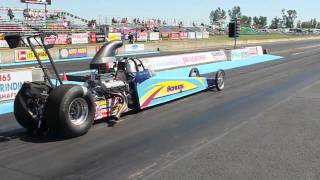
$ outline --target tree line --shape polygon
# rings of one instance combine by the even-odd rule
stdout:
[[[247,27],[259,29],[266,28],[274,29],[283,28],[295,28],[293,27],[302,28],[320,28],[320,23],[319,21],[318,23],[316,19],[311,19],[311,21],[302,22],[298,20],[296,24],[295,23],[297,19],[298,15],[298,14],[296,10],[288,9],[290,10],[283,9],[281,10],[281,14],[282,15],[274,17],[271,21],[271,23],[268,27],[268,21],[267,17],[263,16],[252,16],[254,17],[244,15],[242,14],[240,6],[234,6],[233,8],[227,11],[221,8],[220,7],[216,9],[211,11],[209,16],[211,25],[217,25],[215,26],[222,27],[225,23],[228,15],[230,19],[230,20],[234,20],[238,17],[242,18],[241,19],[241,26],[243,27]]]

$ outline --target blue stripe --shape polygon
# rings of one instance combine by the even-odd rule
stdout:
[[[0,114],[5,114],[13,112],[13,103],[14,105],[13,101],[9,101],[11,102],[1,103],[0,104]]]

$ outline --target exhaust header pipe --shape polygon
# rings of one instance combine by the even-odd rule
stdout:
[[[123,42],[121,41],[110,41],[103,45],[99,51],[96,54],[92,60],[90,64],[90,69],[97,69],[99,74],[105,73],[106,69],[107,63],[115,61],[116,51],[119,48],[123,46]]]

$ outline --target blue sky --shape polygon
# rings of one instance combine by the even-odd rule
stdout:
[[[87,19],[98,19],[100,17],[101,22],[104,21],[106,16],[110,18],[111,16],[122,17],[158,18],[172,20],[173,18],[180,19],[186,22],[190,22],[194,20],[201,22],[208,22],[208,17],[211,10],[220,7],[225,9],[229,9],[236,5],[240,5],[242,9],[242,13],[245,15],[254,16],[267,16],[269,20],[276,16],[280,16],[281,9],[296,9],[298,12],[298,19],[304,20],[308,20],[312,18],[318,18],[320,21],[320,0],[308,0],[304,1],[298,0],[266,0],[262,1],[256,0],[188,0],[184,1],[180,0],[161,0],[157,1],[151,0],[119,0],[115,1],[111,0],[52,0],[52,4],[51,9],[60,9],[65,10]],[[19,0],[0,0],[0,6],[26,7]],[[40,7],[42,6],[36,5],[32,7]]]

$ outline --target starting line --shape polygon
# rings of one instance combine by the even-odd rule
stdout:
[[[190,70],[194,67],[198,68],[201,74],[204,74],[219,70],[220,69],[228,70],[231,69],[247,66],[270,61],[278,60],[282,58],[281,56],[269,55],[264,55],[262,56],[252,57],[247,59],[232,61],[227,61],[221,62],[202,65],[199,65],[191,67],[181,68],[170,70],[161,71],[156,73],[157,76],[167,77],[170,76],[170,77],[177,76],[182,76],[184,77],[189,74]],[[5,103],[0,103],[0,115],[10,113],[14,112],[13,111],[13,101]],[[79,84],[81,85],[82,83],[70,81],[67,81],[66,84]],[[68,73],[69,74],[76,74],[85,71],[78,71],[80,72],[76,72]]]

